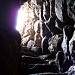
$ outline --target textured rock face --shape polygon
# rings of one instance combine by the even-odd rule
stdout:
[[[75,66],[70,66],[69,70],[68,71],[68,75],[71,75],[69,74],[74,75],[75,75]]]
[[[55,12],[58,19],[62,22],[63,22],[63,12],[62,14],[63,5],[62,5],[64,0],[55,0]]]
[[[75,58],[75,46],[74,48],[75,42],[75,31],[72,38],[72,35],[73,31],[72,33],[73,28],[71,29],[67,29],[70,27],[66,27],[66,31],[67,32],[63,31],[64,26],[73,26],[74,24],[73,19],[75,22],[75,1],[73,0],[27,0],[30,2],[24,3],[24,5],[22,7],[27,15],[26,14],[26,18],[21,30],[22,44],[22,46],[27,46],[25,47],[31,51],[36,52],[37,55],[42,54],[49,54],[51,55],[47,58],[50,59],[50,58],[52,59],[56,57],[56,60],[58,57],[58,60],[57,60],[59,64],[57,64],[61,67],[59,68],[62,68],[63,61],[65,60],[65,64],[63,65],[69,66],[66,68],[70,68],[69,67],[71,63],[67,60],[67,56],[65,56],[64,57],[64,53],[65,55],[69,52],[67,52],[68,49],[74,58]],[[69,44],[69,48],[68,46],[67,41],[68,39]],[[65,69],[65,66],[63,66],[63,69]],[[68,47],[69,49],[66,48]],[[58,22],[57,20],[58,18]],[[62,49],[61,47],[62,45]],[[32,54],[34,54],[33,52]],[[28,55],[30,55],[29,53]],[[32,60],[31,62],[33,62]],[[63,34],[65,35],[62,35]],[[35,63],[35,60],[34,61]]]
[[[71,17],[75,22],[75,0],[67,0],[67,10],[69,17]]]
[[[43,16],[45,20],[48,20],[50,17],[50,4],[49,0],[45,0],[47,1],[42,1],[44,2],[43,5]]]
[[[75,7],[75,1],[73,0],[28,0],[28,1],[24,3],[21,7],[21,10],[22,8],[25,14],[25,20],[21,28],[21,32],[20,30],[22,41],[21,39],[22,46],[28,46],[30,49],[31,47],[29,46],[37,47],[42,47],[41,44],[44,38],[45,37],[49,38],[52,37],[51,39],[52,40],[53,38],[56,39],[56,43],[58,43],[58,39],[57,38],[59,38],[59,36],[57,37],[56,35],[57,35],[58,34],[62,34],[62,31],[64,30],[62,30],[64,26],[68,24],[69,25],[73,25],[73,21],[69,18],[72,18],[75,22],[75,16],[74,18],[75,14],[75,9],[74,11]],[[51,41],[52,43],[55,42],[54,40],[53,41]],[[55,35],[54,37],[51,35]],[[34,42],[30,42],[30,40],[32,41]],[[57,44],[55,47],[56,49]],[[56,20],[58,19],[59,21]],[[53,17],[54,16],[56,17]],[[52,18],[54,19],[51,19]]]
[[[68,19],[69,17],[72,18],[75,21],[75,1],[74,0],[55,0],[55,13],[57,17],[62,22],[64,22],[65,20],[67,21],[66,19]],[[68,17],[68,16],[70,16]]]
[[[39,17],[40,13],[39,14],[40,8],[40,4],[38,3],[41,3],[35,0],[32,0],[29,2],[24,3],[21,7],[22,12],[26,13],[25,14],[24,16],[26,17],[24,20],[24,22],[22,26],[20,31],[22,40],[22,42],[21,42],[23,46],[27,46],[27,44],[30,44],[28,43],[30,40],[33,41],[34,44],[37,40],[36,41],[37,37],[36,34],[37,34],[42,32],[41,31],[40,25],[41,27],[40,22],[41,22]],[[37,36],[41,38],[41,35],[39,34],[39,36]],[[38,37],[38,41],[40,40]],[[21,15],[22,15],[22,14],[21,13]],[[40,46],[40,43],[39,44]],[[28,47],[29,47],[30,46],[28,46]]]
[[[69,42],[69,48],[71,55],[73,51],[75,54],[75,30],[73,34],[73,35],[70,41]],[[74,55],[74,57],[75,57],[75,56]]]
[[[43,34],[48,34],[46,33],[42,33],[43,29],[42,31],[42,17],[41,17],[42,15],[46,22],[50,17],[50,4],[49,0],[45,1],[37,0],[31,0],[26,2],[21,6],[21,10],[25,13],[24,17],[25,16],[23,25],[21,25],[20,34],[21,32],[22,43],[21,41],[22,45],[23,46],[27,46],[28,42],[31,40],[34,42],[36,47],[41,47],[41,43]],[[42,13],[43,11],[43,15]]]
[[[62,35],[58,34],[60,35],[55,35],[50,38],[48,42],[49,46],[48,48],[50,52],[53,52],[56,51],[54,52],[61,51],[61,45],[60,47],[62,40]]]

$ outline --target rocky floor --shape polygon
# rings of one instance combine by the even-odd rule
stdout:
[[[60,73],[59,69],[59,65],[55,64],[57,63],[55,59],[55,58],[51,58],[51,56],[54,57],[52,55],[48,54],[44,55],[39,55],[38,57],[37,53],[36,53],[32,51],[25,51],[28,49],[23,49],[22,52],[22,57],[21,64],[21,68],[23,75],[67,75],[67,74],[63,72],[64,73]]]

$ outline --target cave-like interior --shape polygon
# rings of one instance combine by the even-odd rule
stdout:
[[[21,36],[21,44],[22,52],[26,54],[23,54],[24,57],[22,58],[30,58],[29,60],[27,59],[29,63],[30,66],[31,64],[29,71],[31,74],[34,73],[44,74],[44,75],[49,72],[51,75],[51,73],[56,75],[60,74],[67,74],[64,72],[68,72],[70,67],[74,61],[73,59],[75,58],[74,55],[74,38],[75,33],[74,31],[75,13],[75,1],[73,0],[30,0],[25,2],[24,0],[23,0],[23,4],[22,4],[18,13],[17,25],[16,28],[19,32]],[[57,73],[59,74],[54,74]],[[27,56],[29,57],[26,57]]]
[[[75,74],[75,50],[74,52],[75,47],[74,42],[75,44],[75,30],[74,32],[75,27],[74,22],[75,24],[75,0],[21,0],[21,6],[18,12],[17,22],[16,27],[17,31],[20,33],[21,39],[21,43],[17,46],[21,46],[20,49],[21,56],[20,67],[21,71],[21,75],[70,75],[71,73]]]

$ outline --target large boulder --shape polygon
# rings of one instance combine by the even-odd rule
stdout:
[[[27,48],[30,49],[34,46],[34,41],[32,40],[30,40],[27,45]]]
[[[58,34],[60,35],[55,35],[51,37],[48,41],[49,47],[48,48],[50,52],[56,52],[57,54],[57,51],[61,51],[62,50],[61,47],[62,38],[62,34]]]
[[[68,72],[68,75],[75,75],[75,66],[70,66],[70,67],[67,72]]]

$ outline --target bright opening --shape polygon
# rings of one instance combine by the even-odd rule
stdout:
[[[16,29],[20,32],[21,28],[24,24],[24,23],[33,18],[34,18],[34,14],[32,8],[29,8],[28,2],[25,2],[24,5],[21,6],[18,12],[17,21]]]
[[[19,32],[20,30],[22,25],[24,24],[27,14],[24,13],[22,9],[21,8],[18,12],[17,23],[16,28]]]

